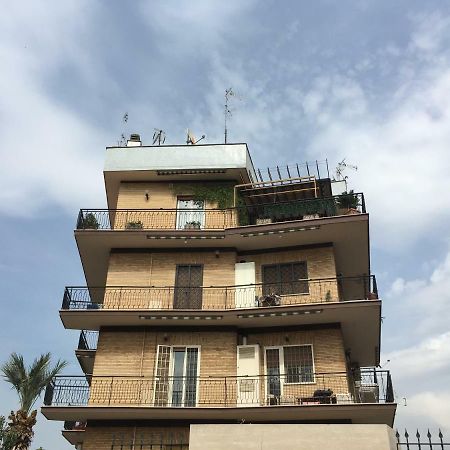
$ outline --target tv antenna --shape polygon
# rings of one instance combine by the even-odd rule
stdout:
[[[227,132],[228,134],[227,125],[227,119],[232,116],[232,110],[230,110],[228,106],[230,98],[232,97],[236,97],[240,99],[236,94],[231,87],[225,90],[225,95],[224,116],[224,139],[225,145],[227,142]]]
[[[344,181],[349,177],[347,176],[343,176],[343,173],[347,168],[357,171],[358,167],[357,166],[346,163],[345,158],[340,162],[339,162],[336,168],[336,181]]]
[[[121,146],[126,146],[127,139],[126,139],[125,135],[125,131],[121,133],[120,140],[118,140],[118,146],[123,147]],[[125,112],[122,118],[122,121],[125,127],[128,121],[129,115],[128,117],[128,112]]]
[[[207,136],[203,134],[201,138],[197,140],[196,141],[195,137],[189,129],[187,129],[187,133],[186,144],[189,145],[189,144],[194,145],[201,141],[202,140]]]
[[[166,133],[161,129],[155,129],[157,128],[154,129],[153,140],[152,145],[156,145],[154,144],[160,145],[165,143],[166,135]]]

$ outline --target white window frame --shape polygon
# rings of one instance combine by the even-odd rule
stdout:
[[[267,384],[267,355],[266,351],[271,349],[275,349],[279,350],[280,382],[280,395],[283,396],[283,389],[284,385],[312,385],[316,384],[315,371],[315,364],[314,351],[313,344],[288,344],[290,345],[268,346],[264,347],[264,364],[265,386],[265,396],[268,397]],[[286,382],[287,374],[285,373],[284,358],[284,347],[310,347],[311,349],[312,360],[313,376],[313,381],[309,382],[296,382],[292,383]]]
[[[172,407],[173,381],[173,377],[174,361],[173,354],[174,348],[185,348],[186,350],[189,348],[194,348],[198,350],[197,364],[196,373],[197,371],[196,380],[196,398],[195,407],[199,406],[198,405],[199,399],[200,371],[201,349],[201,345],[174,345],[158,344],[157,347],[154,371],[154,376],[153,399],[155,399],[159,354],[161,347],[170,347],[169,364],[169,371],[172,382],[169,382],[168,397],[168,401],[169,405],[165,407]],[[186,372],[186,368],[187,358],[185,357],[183,369],[183,374],[187,373]],[[187,407],[184,406],[185,398],[185,390],[183,389],[182,407]],[[187,377],[184,374],[183,377]]]

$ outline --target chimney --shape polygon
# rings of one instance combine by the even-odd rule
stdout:
[[[127,140],[127,147],[131,147],[142,146],[142,144],[141,139],[139,134],[131,134],[129,140]]]

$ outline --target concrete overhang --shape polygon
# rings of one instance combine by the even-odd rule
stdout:
[[[74,429],[75,430],[63,430],[62,433],[63,437],[71,444],[73,445],[82,444],[84,440],[85,436],[85,430],[83,429],[78,430]]]
[[[92,374],[93,372],[94,362],[95,358],[96,350],[81,350],[77,349],[76,351],[75,349],[75,354],[82,370],[84,374]]]
[[[60,310],[60,317],[65,327],[71,329],[81,329],[97,330],[101,327],[147,326],[156,327],[189,327],[202,328],[222,326],[233,327],[239,329],[318,325],[323,324],[340,324],[342,330],[345,348],[350,354],[352,361],[357,362],[362,366],[375,366],[379,364],[379,356],[381,321],[381,300],[363,300],[339,302],[308,304],[262,308],[223,310],[144,310],[134,309]]]
[[[239,183],[248,183],[257,179],[250,154],[245,143],[235,144],[212,144],[167,146],[107,147],[104,174],[107,199],[109,209],[116,209],[120,182],[182,181],[187,180],[212,181],[217,179],[235,181]]]
[[[170,408],[142,406],[71,406],[67,407],[51,406],[45,406],[41,408],[43,415],[50,420],[70,420],[77,421],[100,420],[173,420],[196,421],[216,421],[221,422],[230,421],[260,423],[285,423],[289,422],[302,423],[314,422],[333,423],[343,422],[365,424],[363,423],[384,424],[392,427],[395,415],[396,403],[367,403],[362,404],[309,405],[295,406],[270,406],[248,407],[191,407]]]
[[[254,225],[210,231],[200,230],[196,231],[174,230],[75,230],[75,236],[86,279],[87,286],[105,286],[111,249],[168,249],[168,251],[202,248],[209,248],[213,251],[222,248],[234,248],[237,252],[266,250],[276,248],[282,250],[294,246],[332,243],[335,250],[336,272],[348,276],[358,276],[370,273],[369,240],[369,214],[358,214],[315,219],[284,222],[262,225]]]

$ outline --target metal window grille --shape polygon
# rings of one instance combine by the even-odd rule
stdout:
[[[304,281],[308,278],[307,264],[305,260],[301,262],[293,262],[269,265],[265,265],[262,267],[263,271],[263,295],[270,295],[272,294],[285,295],[301,293],[309,293],[309,288],[308,281]]]
[[[284,356],[284,366],[286,378],[286,383],[314,382],[312,348],[309,346],[289,346],[283,348]]]

